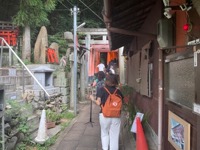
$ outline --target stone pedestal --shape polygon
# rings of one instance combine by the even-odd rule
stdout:
[[[53,76],[52,71],[53,73],[54,69],[51,69],[45,66],[41,66],[39,67],[31,70],[34,72],[34,75],[38,81],[39,81],[42,86],[46,88],[50,88],[53,87]],[[40,86],[35,82],[37,81],[34,81],[34,85],[33,89],[41,89]]]

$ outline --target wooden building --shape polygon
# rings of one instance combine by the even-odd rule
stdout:
[[[190,141],[190,150],[196,150],[200,149],[200,119],[200,82],[198,77],[200,73],[199,47],[200,39],[200,1],[196,0],[130,0],[104,0],[104,6],[103,13],[104,21],[106,25],[108,33],[109,45],[111,50],[119,49],[120,47],[124,47],[123,54],[127,56],[127,72],[126,83],[135,89],[134,104],[141,112],[150,112],[150,116],[148,119],[149,128],[158,146],[158,150],[173,150],[176,148],[168,141],[168,123],[170,118],[168,116],[169,111],[181,118],[190,125],[190,131],[189,138],[185,139]]]

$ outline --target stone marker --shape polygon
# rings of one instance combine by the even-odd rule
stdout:
[[[42,26],[39,33],[35,43],[34,52],[34,62],[37,63],[45,64],[46,62],[46,52],[48,45],[48,39],[47,30],[45,26]]]

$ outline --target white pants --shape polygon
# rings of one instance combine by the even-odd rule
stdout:
[[[102,113],[99,114],[99,118],[101,129],[101,136],[102,148],[103,150],[118,150],[119,148],[119,137],[121,121],[120,118],[108,118],[104,117]],[[110,149],[109,149],[109,145],[110,145]]]

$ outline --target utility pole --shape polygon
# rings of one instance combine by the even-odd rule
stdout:
[[[85,84],[88,85],[89,81],[88,77],[90,76],[88,76],[90,65],[90,51],[88,51],[87,54],[86,70],[86,78],[85,82],[86,80]],[[90,34],[87,34],[85,38],[86,43],[85,44],[87,49],[90,50],[91,36]]]
[[[73,94],[74,106],[74,114],[76,117],[77,113],[77,16],[78,10],[77,6],[74,6],[73,11],[73,29],[74,33],[73,34],[74,48],[74,52],[73,57],[74,55],[73,68],[73,77],[74,81],[73,84],[73,88],[70,90],[73,90]]]

